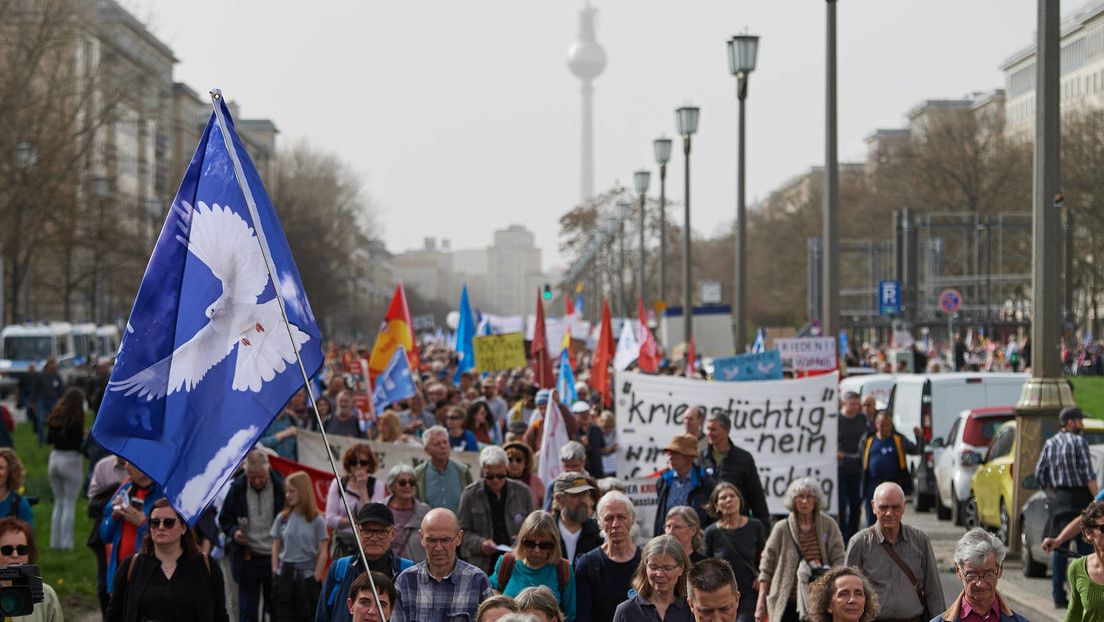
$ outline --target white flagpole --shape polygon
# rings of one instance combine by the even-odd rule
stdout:
[[[220,89],[212,89],[210,93],[212,100],[212,106],[226,147],[232,162],[236,179],[245,199],[270,280],[273,284],[290,343],[295,344],[284,302],[271,258],[271,252],[261,224],[255,201],[228,129],[228,125],[219,104],[222,94]],[[337,488],[354,534],[358,552],[371,586],[377,609],[382,619],[383,611],[363,546],[357,533],[358,527],[340,479],[332,451],[325,451],[333,473],[338,482]],[[296,360],[304,381],[304,388],[310,401],[319,430],[326,447],[330,447],[327,434],[317,408],[316,402],[310,388],[310,381],[300,356],[299,349],[295,348]]]

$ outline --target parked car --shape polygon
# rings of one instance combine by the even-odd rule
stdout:
[[[1023,559],[1023,571],[1026,577],[1046,577],[1052,563],[1052,554],[1043,551],[1041,544],[1046,535],[1050,514],[1050,494],[1042,490],[1033,494],[1021,510],[1020,520],[1021,530],[1021,552]],[[1090,450],[1099,485],[1104,486],[1104,444],[1090,444]]]
[[[1012,492],[1014,479],[1016,472],[1013,453],[1016,422],[1012,420],[1004,423],[996,432],[971,481],[971,491],[976,505],[979,524],[984,527],[995,530],[1003,543],[1008,544],[1010,516],[1009,509],[1012,505]],[[1083,436],[1090,445],[1104,445],[1104,421],[1085,418]],[[1021,477],[1033,471],[1035,465],[1029,465],[1029,471],[1020,473]]]
[[[932,439],[930,445],[933,455],[935,484],[937,492],[936,509],[939,519],[953,519],[955,525],[963,525],[970,529],[977,526],[976,507],[969,503],[971,495],[971,480],[977,466],[970,464],[970,454],[980,455],[985,452],[992,438],[1001,424],[1014,418],[1014,406],[998,406],[994,407],[963,410],[955,420],[946,436]]]
[[[927,511],[933,507],[937,495],[934,474],[934,457],[927,443],[932,439],[934,430],[949,429],[955,419],[963,409],[991,407],[1017,403],[1028,374],[951,372],[898,376],[887,407],[893,414],[894,426],[904,434],[916,427],[922,428],[922,436],[918,441],[921,446],[920,456],[910,456],[908,460],[915,478],[913,503],[915,511]]]

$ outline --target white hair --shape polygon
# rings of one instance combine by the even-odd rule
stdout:
[[[484,448],[480,453],[479,462],[481,469],[487,466],[495,466],[508,464],[508,456],[504,449],[498,446],[492,445]]]
[[[432,437],[440,435],[448,438],[449,432],[443,426],[435,425],[424,431],[422,437],[423,447],[427,446],[431,441]]]

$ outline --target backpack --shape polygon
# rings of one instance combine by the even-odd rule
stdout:
[[[511,575],[516,562],[516,559],[513,552],[508,552],[503,555],[498,571],[498,582],[500,587],[500,591],[504,590],[509,581]],[[559,558],[556,563],[556,573],[560,600],[562,603],[565,590],[570,580],[570,569],[567,561],[563,558]]]
[[[334,581],[334,586],[327,598],[326,605],[331,608],[335,601],[349,567],[352,562],[358,556],[356,554],[339,558],[334,563],[334,569],[333,573]],[[414,565],[413,561],[393,555],[393,568],[396,577],[404,570]]]

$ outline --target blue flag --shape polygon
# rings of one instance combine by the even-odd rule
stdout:
[[[474,317],[469,302],[466,285],[464,285],[460,304],[459,324],[457,328],[456,343],[455,349],[459,357],[456,371],[452,382],[459,383],[461,373],[475,368],[475,363],[473,339],[475,335],[475,326]]]
[[[263,185],[237,134],[221,94],[213,93],[215,108],[181,184],[143,277],[92,433],[99,445],[131,462],[162,486],[172,506],[192,525],[293,394],[305,385],[297,359],[297,352],[309,377],[322,366],[321,337],[284,234]]]
[[[783,378],[782,365],[780,354],[777,349],[764,352],[752,353],[722,358],[714,359],[714,379],[718,381],[779,380]]]
[[[377,417],[389,405],[414,395],[416,391],[409,362],[404,347],[399,345],[382,373],[377,377],[375,387],[371,396],[373,407]]]
[[[577,295],[574,304],[574,308],[576,313],[581,317],[584,315],[584,296],[581,290]]]
[[[766,351],[765,346],[765,329],[761,328],[757,330],[755,339],[751,349],[751,353],[761,353]]]
[[[567,349],[561,350],[559,373],[556,386],[557,391],[560,397],[560,401],[569,408],[579,399],[575,386],[575,382]]]

